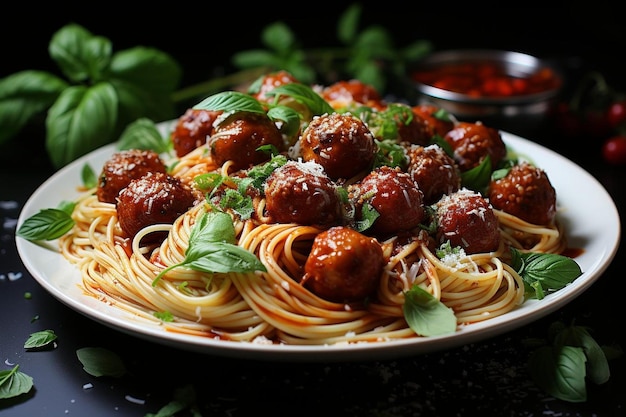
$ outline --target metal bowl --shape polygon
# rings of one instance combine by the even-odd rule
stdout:
[[[423,59],[411,70],[410,75],[418,93],[418,102],[434,104],[448,111],[460,120],[473,121],[481,121],[494,127],[516,133],[524,133],[541,126],[558,100],[563,84],[563,75],[556,65],[546,60],[522,53],[509,51],[468,49],[436,52]],[[489,66],[498,70],[500,74],[512,79],[523,80],[535,80],[539,76],[551,79],[545,85],[537,86],[531,93],[523,90],[504,96],[477,93],[475,89],[473,94],[439,87],[437,76],[446,74],[450,75],[451,68],[463,65],[466,73],[468,69]],[[425,81],[418,75],[426,73],[436,74]]]

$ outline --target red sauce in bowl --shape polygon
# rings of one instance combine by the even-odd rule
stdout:
[[[471,63],[450,63],[438,67],[416,70],[411,74],[414,81],[449,91],[465,94],[469,96],[479,98],[484,97],[495,98],[528,95],[553,90],[561,86],[561,78],[549,67],[543,67],[530,74],[511,75],[501,63],[492,62]]]

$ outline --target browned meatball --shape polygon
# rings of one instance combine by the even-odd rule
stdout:
[[[171,136],[173,147],[178,157],[182,157],[195,149],[207,143],[207,139],[212,135],[214,129],[213,124],[222,111],[215,111],[200,109],[188,109],[177,121]]]
[[[491,165],[492,169],[496,168],[500,162],[506,155],[506,147],[498,130],[484,125],[480,122],[459,122],[456,126],[445,135],[444,140],[450,144],[454,151],[454,157],[462,172],[469,170],[477,166],[489,155],[491,160]]]
[[[157,153],[153,151],[133,149],[134,150],[124,150],[116,153],[108,160],[104,164],[98,182],[96,194],[100,202],[115,203],[119,192],[129,184],[132,179],[139,178],[149,172],[166,172],[166,166]]]
[[[356,105],[364,105],[375,108],[384,108],[379,92],[374,87],[359,80],[353,79],[351,80],[344,80],[338,81],[324,88],[321,94],[324,99],[335,109],[340,109]]]
[[[500,243],[499,221],[490,203],[480,194],[470,190],[463,188],[456,192],[443,196],[436,204],[436,213],[438,225],[437,238],[440,244],[450,240],[451,247],[461,247],[468,254],[496,251]]]
[[[373,136],[364,122],[349,113],[333,113],[314,117],[301,135],[300,144],[300,151],[305,161],[313,161],[323,166],[327,174],[334,180],[351,178],[362,172],[370,170],[375,158],[377,147]]]
[[[222,165],[228,161],[233,161],[232,170],[246,169],[252,166],[270,160],[271,154],[258,148],[265,145],[272,145],[279,151],[283,150],[284,144],[281,132],[271,119],[264,114],[244,112],[234,114],[217,126],[209,140],[209,145],[213,161],[218,165]]]
[[[341,206],[335,183],[327,176],[322,167],[314,162],[289,161],[284,165],[274,170],[265,182],[264,189],[266,200],[266,212],[271,221],[282,223],[296,223],[305,225],[328,226],[335,224],[341,219]]]
[[[361,220],[362,207],[365,203],[369,203],[377,211],[379,216],[365,233],[384,236],[401,231],[411,230],[416,227],[424,220],[426,215],[423,203],[423,195],[417,184],[408,173],[402,171],[398,168],[383,166],[374,170],[360,181],[349,188],[351,197],[355,202],[355,217],[357,221]]]
[[[381,246],[374,238],[368,237],[352,229],[341,226],[336,226],[325,231],[316,236],[310,253],[305,264],[305,273],[303,279],[303,285],[320,297],[332,301],[341,302],[362,301],[375,292],[384,268],[385,262]]]
[[[516,216],[530,223],[541,225],[548,225],[552,223],[556,214],[556,192],[545,171],[526,162],[523,162],[512,167],[505,177],[496,180],[492,180],[489,187],[489,198],[492,205],[496,208]]]
[[[194,205],[196,200],[191,189],[176,178],[161,172],[151,172],[138,179],[132,180],[127,187],[120,192],[116,207],[119,225],[127,237],[133,237],[142,229],[148,226],[156,224],[171,224],[181,215]],[[154,233],[146,236],[143,242],[154,242],[163,238],[163,233]]]
[[[253,96],[258,100],[264,102],[269,102],[274,100],[274,96],[266,94],[277,87],[287,84],[299,82],[292,74],[284,70],[280,70],[275,72],[264,75],[259,82],[258,91],[253,92]]]
[[[457,191],[461,185],[461,176],[460,171],[454,159],[447,154],[440,146],[434,145],[430,145],[426,147],[415,145],[408,147],[408,154],[409,160],[407,171],[418,185],[424,196],[424,204],[429,205],[434,203],[444,195]]]
[[[441,109],[439,107],[428,104],[421,104],[412,107],[412,110],[426,135],[430,140],[434,135],[438,135],[443,138],[454,126],[453,120],[447,119],[439,118],[434,115]]]

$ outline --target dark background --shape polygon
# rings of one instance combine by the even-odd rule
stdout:
[[[263,28],[276,21],[283,21],[291,28],[305,49],[337,45],[336,27],[339,16],[351,2],[293,2],[282,5],[270,2],[261,2],[249,5],[238,2],[224,2],[219,6],[214,2],[176,2],[165,7],[154,4],[133,5],[132,9],[109,3],[84,3],[78,6],[53,4],[41,6],[26,2],[17,2],[12,13],[4,12],[0,20],[0,39],[2,50],[0,78],[23,69],[58,70],[46,51],[53,33],[69,22],[78,23],[93,33],[111,39],[114,51],[141,45],[155,47],[168,53],[182,65],[184,71],[183,86],[209,79],[215,72],[215,68],[231,71],[230,58],[235,51],[262,47],[259,36]],[[360,28],[376,24],[385,27],[392,35],[396,46],[401,47],[419,39],[429,39],[437,49],[462,48],[490,48],[511,50],[562,59],[563,65],[603,71],[610,83],[626,89],[626,26],[623,13],[618,12],[617,4],[603,0],[590,2],[423,2],[380,2],[364,5]]]
[[[561,310],[516,331],[467,346],[398,360],[331,364],[299,364],[245,361],[192,353],[151,343],[103,326],[59,303],[29,276],[17,255],[10,220],[16,220],[21,206],[50,173],[41,143],[44,131],[24,134],[0,150],[0,201],[16,202],[0,209],[5,227],[0,238],[1,272],[22,271],[25,275],[15,282],[1,281],[3,323],[0,327],[2,359],[19,358],[20,370],[34,377],[36,389],[26,397],[0,404],[0,416],[73,415],[142,417],[169,402],[175,389],[189,382],[197,386],[203,415],[258,415],[259,405],[275,414],[295,408],[300,415],[390,416],[395,415],[473,415],[523,417],[543,415],[614,417],[624,415],[625,359],[611,362],[611,380],[605,385],[588,384],[589,402],[569,403],[549,398],[530,382],[524,366],[529,350],[522,343],[530,337],[544,337],[549,324],[557,318],[589,325],[599,343],[619,342],[624,348],[622,293],[614,290],[623,284],[624,245],[602,278],[580,297]],[[182,87],[203,81],[217,73],[231,70],[229,59],[235,51],[262,47],[259,36],[264,26],[282,20],[296,33],[304,48],[330,47],[337,43],[336,22],[348,3],[263,3],[251,6],[240,2],[178,2],[167,6],[133,3],[133,10],[110,3],[85,3],[75,6],[52,4],[43,6],[21,0],[0,13],[0,78],[25,69],[58,70],[47,54],[48,44],[54,33],[67,23],[78,23],[96,35],[111,39],[114,51],[141,45],[155,47],[172,55],[185,71]],[[436,49],[467,48],[491,48],[512,50],[560,60],[573,82],[585,71],[599,70],[614,87],[626,91],[626,26],[623,12],[597,1],[574,4],[563,2],[547,6],[526,2],[487,4],[431,1],[372,3],[363,10],[362,27],[379,24],[390,30],[398,47],[422,38],[432,41]],[[606,166],[598,153],[583,146],[588,143],[568,142],[542,137],[542,144],[551,145],[593,174],[609,191],[624,216],[624,166]],[[90,378],[81,368],[74,351],[84,346],[102,346],[122,354],[133,374],[121,380]],[[22,345],[31,330],[53,328],[58,334],[58,349],[41,352],[24,352]],[[147,400],[143,406],[126,400],[125,395]],[[85,382],[94,382],[94,389],[83,389]],[[25,291],[32,292],[32,300],[22,298]],[[41,319],[29,322],[36,315]]]

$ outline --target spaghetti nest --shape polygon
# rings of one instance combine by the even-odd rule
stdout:
[[[173,268],[156,281],[161,271],[184,260],[192,230],[199,216],[212,208],[206,202],[195,206],[170,225],[156,225],[145,228],[131,241],[124,237],[119,225],[115,205],[98,201],[94,190],[89,190],[78,199],[73,215],[76,227],[60,239],[61,253],[81,270],[83,289],[98,299],[130,312],[137,320],[164,327],[168,331],[243,342],[299,344],[312,345],[384,341],[405,338],[419,337],[408,325],[403,315],[405,292],[416,284],[454,311],[458,327],[496,317],[511,311],[524,301],[524,284],[519,274],[506,263],[510,247],[542,253],[561,253],[566,245],[560,226],[535,226],[496,209],[500,224],[501,242],[498,251],[440,259],[423,239],[393,237],[381,242],[386,262],[376,293],[367,302],[346,304],[328,301],[317,296],[301,284],[304,265],[314,239],[322,230],[315,227],[295,224],[274,224],[252,219],[242,220],[233,214],[237,245],[255,254],[266,268],[264,272],[238,273],[204,273],[183,267]],[[172,174],[188,182],[197,174],[214,170],[228,172],[228,166],[213,167],[199,149],[180,159]],[[140,245],[145,234],[167,231],[167,238],[155,247]],[[255,209],[261,213],[264,201],[261,197],[255,201]]]

